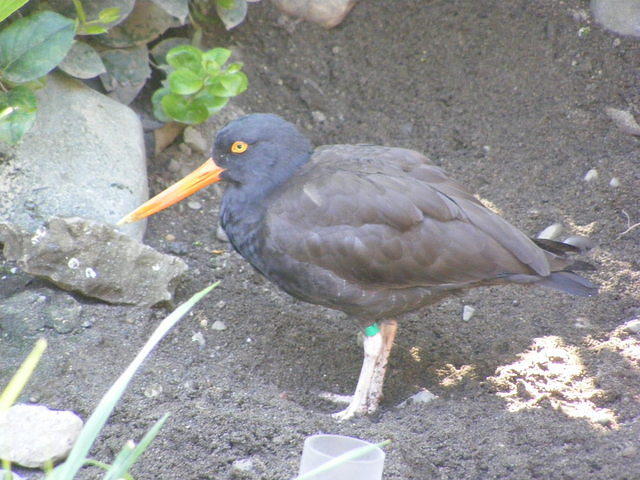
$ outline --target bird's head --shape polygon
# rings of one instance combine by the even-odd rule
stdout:
[[[302,164],[306,162],[309,157],[312,147],[308,139],[301,134],[294,125],[273,114],[251,114],[230,122],[217,134],[212,151],[212,156],[199,168],[145,203],[119,221],[118,224],[135,222],[154,214],[176,203],[203,188],[219,181],[225,181],[258,189],[265,189],[278,184],[287,178]]]

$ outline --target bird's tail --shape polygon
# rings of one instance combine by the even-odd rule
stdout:
[[[538,285],[562,291],[574,295],[588,297],[596,295],[599,289],[597,285],[575,273],[577,271],[591,271],[596,270],[594,266],[586,262],[574,259],[575,255],[587,253],[587,249],[565,243],[544,239],[532,239],[536,244],[546,252],[552,271],[549,276],[542,278],[538,283]]]

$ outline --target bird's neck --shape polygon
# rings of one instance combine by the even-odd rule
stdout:
[[[230,183],[223,196],[220,214],[221,224],[234,248],[244,257],[258,269],[259,255],[258,253],[261,247],[261,235],[267,209],[276,190],[288,181],[309,160],[309,154],[290,161],[288,170],[282,172],[272,171],[268,179],[257,179],[250,183]]]

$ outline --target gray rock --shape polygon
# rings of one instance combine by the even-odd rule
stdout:
[[[321,25],[326,28],[331,28],[341,23],[346,16],[358,0],[272,0],[272,3],[280,10],[288,15],[301,18]]]
[[[229,242],[229,239],[226,233],[220,224],[218,224],[216,231],[216,237],[219,241],[227,243]]]
[[[595,20],[607,29],[622,35],[631,35],[636,37],[640,37],[640,2],[637,0],[591,0],[591,9]]]
[[[413,395],[406,400],[400,403],[397,407],[399,408],[403,408],[409,405],[416,403],[428,403],[438,398],[438,397],[427,390],[421,390],[421,391]]]
[[[19,145],[12,147],[0,143],[0,156],[4,158],[0,164],[0,220],[14,223],[28,230],[35,230],[52,216],[80,216],[108,223],[115,222],[148,198],[144,144],[141,124],[136,114],[129,108],[87,87],[80,82],[62,75],[48,75],[46,87],[38,92],[38,111],[36,123]],[[145,223],[122,226],[123,231],[137,239],[142,239]]]
[[[605,112],[621,131],[629,135],[640,136],[640,128],[633,115],[629,111],[617,109],[612,107],[605,108]]]
[[[190,147],[194,150],[199,153],[206,153],[209,149],[207,142],[199,131],[195,128],[190,126],[186,128],[183,133],[183,137],[184,143]]]
[[[61,288],[78,292],[110,303],[149,306],[171,299],[177,277],[187,270],[186,264],[177,257],[162,254],[107,225],[79,218],[64,219],[55,217],[44,227],[39,228],[35,233],[29,233],[12,224],[0,223],[0,243],[4,243],[4,254],[7,259],[15,260],[24,271],[52,282]]]
[[[474,315],[476,310],[474,306],[469,305],[465,305],[463,306],[462,317],[463,321],[469,321]]]
[[[58,333],[70,333],[80,327],[82,306],[72,297],[65,293],[46,288],[23,291],[0,302],[0,329],[13,335],[24,336],[34,335],[46,327],[54,328]]]
[[[5,412],[0,413],[0,457],[28,468],[42,468],[48,460],[55,462],[66,458],[73,444],[77,438],[83,426],[82,420],[75,414],[69,411],[55,411],[39,405],[16,404]]]

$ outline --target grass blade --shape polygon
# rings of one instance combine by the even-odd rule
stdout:
[[[85,462],[88,453],[99,433],[139,367],[152,350],[166,334],[188,311],[210,291],[221,283],[217,282],[195,294],[187,301],[180,306],[161,322],[131,363],[114,383],[102,398],[94,411],[88,419],[65,462],[56,468],[51,476],[46,477],[50,480],[64,480],[73,478]]]
[[[170,414],[166,413],[151,427],[136,446],[132,449],[129,445],[125,445],[120,453],[103,479],[104,480],[117,480],[124,477],[128,472],[132,465],[136,462],[139,457],[149,446],[159,432],[161,428],[168,418]]]
[[[386,440],[377,444],[368,445],[348,451],[343,454],[328,461],[316,468],[302,475],[296,477],[292,480],[307,480],[311,479],[317,475],[331,470],[347,462],[358,458],[365,455],[369,452],[387,445],[392,441],[390,440]]]
[[[0,412],[6,410],[11,407],[18,397],[31,376],[41,357],[47,347],[47,343],[45,339],[41,337],[36,343],[31,352],[14,375],[0,396]]]

